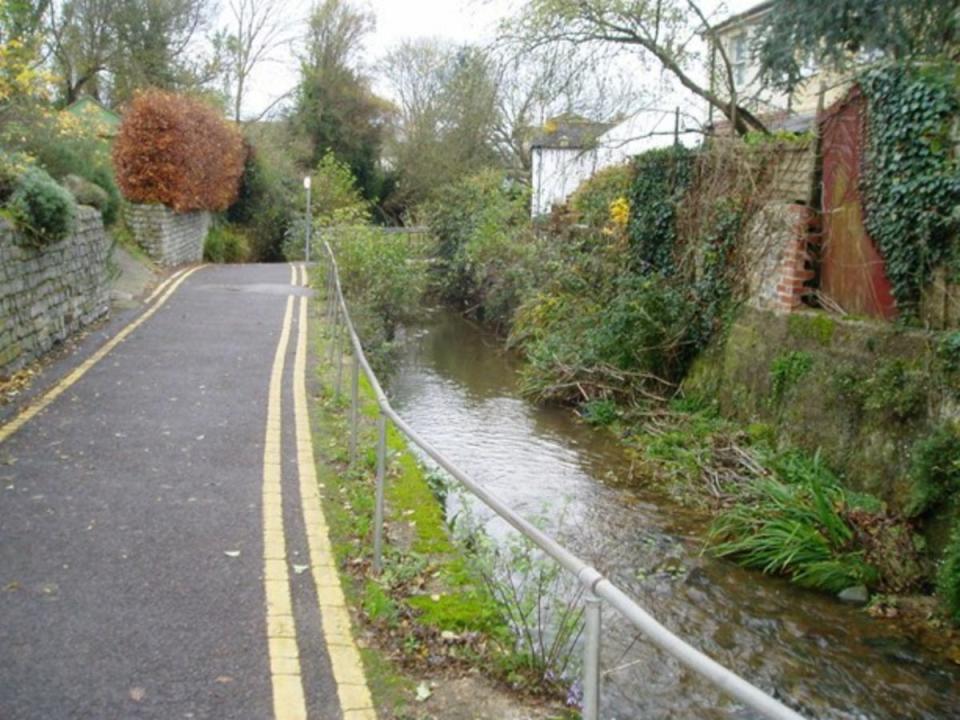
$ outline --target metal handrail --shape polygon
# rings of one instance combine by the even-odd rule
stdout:
[[[352,384],[350,462],[355,463],[358,428],[358,381],[361,368],[372,389],[379,409],[376,500],[374,526],[374,568],[378,573],[382,566],[382,537],[386,450],[386,423],[388,419],[412,442],[489,508],[577,578],[585,590],[586,607],[583,716],[584,720],[599,720],[599,696],[600,600],[604,600],[643,633],[649,641],[738,701],[772,720],[805,720],[802,716],[692,646],[666,628],[606,577],[521,516],[462,471],[415,431],[392,407],[366,357],[350,316],[342,290],[335,254],[325,239],[323,243],[327,261],[327,320],[333,328],[330,351],[331,362],[336,357],[337,372],[336,393],[339,397],[341,386],[342,351],[338,329],[341,315],[352,347]]]

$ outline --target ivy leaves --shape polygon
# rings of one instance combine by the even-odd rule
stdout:
[[[960,103],[954,82],[955,69],[918,69],[898,64],[869,70],[859,80],[868,101],[868,133],[862,187],[868,233],[878,243],[901,315],[913,316],[923,288],[929,281],[932,270],[950,257],[957,227],[953,210],[960,202],[960,166],[953,151],[950,133],[953,121],[960,113]]]

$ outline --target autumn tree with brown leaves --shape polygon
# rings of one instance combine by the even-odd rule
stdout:
[[[165,204],[178,212],[198,210],[224,211],[236,198],[245,158],[240,132],[211,107],[191,97],[159,90],[149,90],[138,95],[125,112],[114,147],[113,156],[118,185],[125,197],[133,202]]]

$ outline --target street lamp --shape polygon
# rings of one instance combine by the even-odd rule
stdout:
[[[306,221],[305,244],[305,260],[308,264],[310,261],[311,232],[312,226],[311,203],[311,178],[309,175],[304,177],[303,181],[303,185],[306,191]]]

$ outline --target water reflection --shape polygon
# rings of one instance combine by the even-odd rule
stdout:
[[[702,518],[672,505],[660,495],[640,489],[625,489],[614,481],[627,475],[628,463],[614,438],[578,423],[568,410],[536,407],[518,397],[515,361],[501,351],[497,342],[454,314],[441,312],[409,339],[402,363],[391,382],[391,394],[399,411],[442,452],[527,517],[542,517],[565,544],[613,578],[669,628],[758,685],[798,704],[809,717],[844,719],[960,718],[960,670],[918,647],[897,631],[829,598],[701,555]],[[634,633],[608,612],[604,640],[604,718],[747,718],[752,717],[653,648],[634,640]],[[506,532],[497,520],[488,524],[495,535]]]

